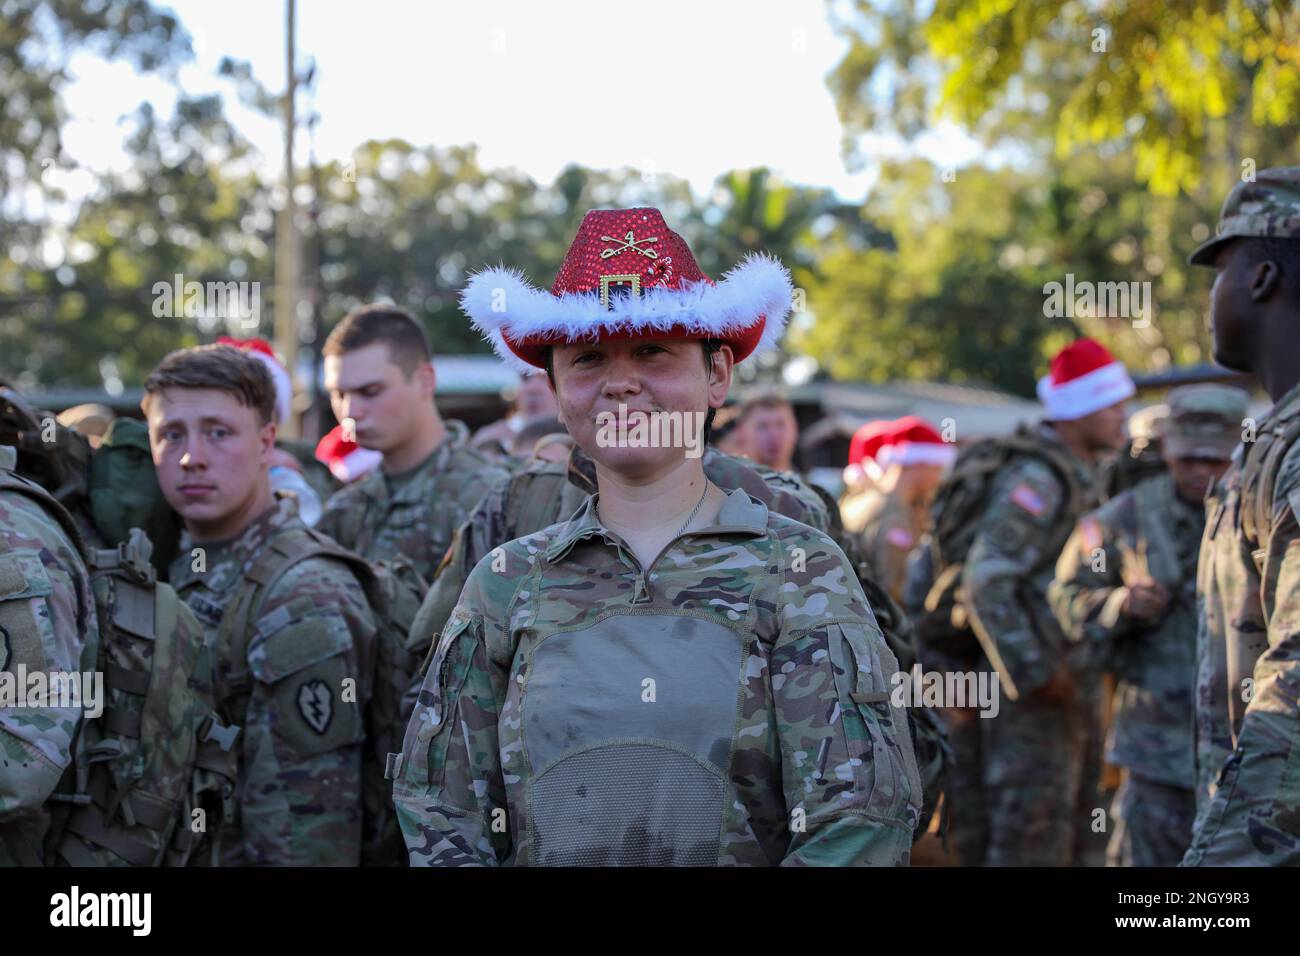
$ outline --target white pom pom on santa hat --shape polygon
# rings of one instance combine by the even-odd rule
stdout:
[[[263,363],[271,375],[275,389],[276,424],[283,423],[290,420],[293,396],[293,385],[292,378],[287,368],[276,357],[273,349],[269,342],[262,338],[240,339],[221,335],[217,340],[217,344],[229,346],[245,352]]]

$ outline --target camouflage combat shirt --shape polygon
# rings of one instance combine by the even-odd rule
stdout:
[[[843,553],[825,534],[776,514],[743,491],[730,491],[714,526],[681,534],[644,570],[618,537],[599,523],[594,496],[571,519],[505,545],[474,568],[426,673],[395,777],[394,796],[412,865],[773,865],[777,864],[906,865],[921,797],[906,717],[889,701],[896,665]]]
[[[97,647],[98,626],[92,590],[83,558],[58,521],[35,500],[22,492],[0,490],[0,681],[6,681],[0,692],[0,711],[0,865],[41,865],[43,841],[50,821],[46,803],[72,759],[72,747],[83,713],[83,707],[28,706],[27,683],[19,687],[19,674],[81,671],[83,651]],[[0,471],[11,472],[16,458],[11,448],[0,445]]]
[[[1145,779],[1191,791],[1194,782],[1193,697],[1196,666],[1196,569],[1204,520],[1203,506],[1182,499],[1168,473],[1144,480],[1082,519],[1062,552],[1050,594],[1052,606],[1069,639],[1094,645],[1098,666],[1117,675],[1111,731],[1107,743],[1107,760]],[[1165,617],[1153,626],[1119,613],[1128,593],[1126,583],[1152,577],[1172,595]]]
[[[1182,865],[1300,865],[1300,654],[1300,445],[1298,441],[1284,454],[1266,511],[1272,517],[1265,548],[1252,549],[1242,529],[1243,489],[1242,447],[1207,499],[1207,517],[1198,570],[1197,821],[1193,842]],[[1257,428],[1260,437],[1300,413],[1300,385],[1283,396]]]
[[[200,621],[215,652],[219,709],[226,723],[238,725],[237,820],[223,835],[222,865],[358,865],[362,831],[361,770],[364,735],[363,714],[371,679],[364,667],[376,627],[363,588],[346,564],[316,556],[293,566],[264,594],[247,638],[244,660],[234,660],[231,645],[221,638],[223,615],[246,585],[244,573],[280,532],[302,526],[292,496],[281,497],[234,541],[194,545],[186,535],[170,575],[171,584]]]
[[[316,528],[372,562],[406,556],[425,581],[431,581],[435,570],[451,544],[454,533],[490,486],[508,477],[509,471],[484,451],[468,446],[468,428],[460,421],[448,420],[444,439],[413,474],[404,476],[401,485],[390,495],[388,479],[381,467],[332,495]]]

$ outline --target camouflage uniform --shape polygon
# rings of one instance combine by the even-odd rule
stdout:
[[[1014,461],[994,483],[965,563],[962,579],[971,625],[992,668],[998,671],[1003,688],[997,717],[976,719],[954,733],[954,747],[964,782],[978,775],[979,792],[968,797],[983,819],[954,818],[954,825],[980,828],[976,842],[987,847],[983,861],[991,865],[1068,865],[1083,857],[1100,767],[1099,706],[1094,677],[1083,668],[1076,669],[1076,699],[1070,704],[1038,700],[1031,693],[1048,682],[1059,665],[1076,665],[1047,603],[1054,563],[1042,551],[1049,541],[1060,540],[1080,515],[1069,511],[1066,486],[1053,468],[1039,458],[1025,455]],[[1035,429],[1038,437],[1073,466],[1078,486],[1092,490],[1096,472],[1066,448],[1054,429],[1044,422]],[[1096,504],[1091,493],[1085,495],[1085,509]]]
[[[897,601],[902,602],[910,554],[927,529],[928,517],[925,509],[911,506],[896,492],[886,492],[872,488],[846,499],[841,509],[846,533],[857,535],[861,550],[873,578]]]
[[[1297,441],[1284,455],[1266,509],[1273,516],[1267,551],[1255,557],[1243,531],[1243,473],[1240,453],[1207,500],[1207,522],[1198,577],[1197,776],[1198,780],[1196,833],[1185,865],[1300,864],[1300,726],[1298,721],[1294,637],[1300,624],[1300,532],[1300,445]],[[1300,414],[1300,385],[1286,394],[1257,428],[1262,437],[1278,422]]]
[[[507,477],[509,472],[482,450],[469,447],[467,427],[459,421],[448,420],[445,438],[394,494],[390,494],[387,475],[380,468],[332,495],[316,528],[372,562],[406,556],[423,579],[428,582],[452,542],[453,534],[488,488]]]
[[[423,655],[443,630],[474,566],[499,546],[571,517],[596,489],[595,465],[585,453],[575,448],[567,465],[531,459],[506,479],[495,484],[479,502],[460,529],[408,635],[407,649]],[[829,530],[830,517],[822,500],[813,489],[793,475],[777,472],[748,460],[726,455],[710,446],[700,459],[707,478],[725,490],[742,488],[768,505],[772,510],[823,531]]]
[[[448,621],[470,571],[485,556],[512,539],[525,536],[571,516],[595,489],[594,463],[578,448],[571,453],[568,466],[531,460],[486,495],[457,534],[453,547],[437,576],[408,635],[407,649],[416,654],[427,655]],[[742,489],[774,511],[829,534],[847,555],[901,671],[909,674],[916,658],[911,627],[904,614],[871,579],[855,540],[842,534],[835,503],[829,494],[789,473],[778,472],[747,459],[732,457],[709,446],[701,459],[706,476],[724,490]],[[910,709],[909,715],[925,792],[921,824],[925,826],[938,800],[945,771],[951,762],[944,725],[935,712]],[[405,701],[405,713],[412,711],[422,678],[419,674]]]
[[[12,682],[12,692],[23,695],[27,688],[18,686],[18,666],[29,672],[84,672],[83,659],[93,660],[99,635],[92,588],[78,546],[58,520],[27,494],[7,490],[0,493],[0,672]],[[72,747],[82,715],[81,707],[0,707],[0,865],[39,865],[42,861],[42,841],[51,822],[46,803],[72,759]],[[17,458],[12,448],[0,445],[0,471],[13,472]]]
[[[1300,441],[1293,440],[1300,403],[1300,384],[1281,397],[1255,431],[1254,440],[1240,446],[1229,469],[1207,497],[1207,520],[1198,569],[1197,786],[1197,817],[1192,844],[1182,865],[1294,865],[1300,862],[1300,725],[1296,637],[1300,622]],[[1253,181],[1239,183],[1224,201],[1217,235],[1197,249],[1188,261],[1211,266],[1221,245],[1237,237],[1278,237],[1300,242],[1300,167],[1260,170]],[[1277,465],[1273,482],[1261,481],[1259,466],[1268,457]]]
[[[1050,595],[1054,612],[1070,639],[1094,645],[1103,666],[1117,675],[1115,703],[1106,760],[1127,770],[1112,811],[1114,827],[1108,853],[1111,865],[1176,866],[1190,842],[1194,810],[1193,690],[1195,673],[1195,576],[1204,515],[1201,505],[1185,501],[1167,474],[1145,479],[1082,520],[1061,555]],[[1171,605],[1162,621],[1153,627],[1119,613],[1128,592],[1124,582],[1144,579],[1149,575],[1171,592]]]
[[[921,796],[907,722],[889,700],[896,666],[844,555],[825,534],[773,513],[742,490],[730,491],[714,526],[679,535],[646,570],[598,519],[594,495],[567,521],[510,543],[475,566],[429,666],[408,731],[393,794],[413,865],[716,864],[907,864]]]
[[[221,621],[247,587],[245,573],[279,534],[302,526],[293,497],[282,497],[235,540],[194,546],[187,535],[169,576],[174,588],[203,624],[216,659],[218,705],[225,724],[240,726],[236,792],[237,817],[223,835],[222,865],[357,865],[362,834],[361,771],[364,734],[363,711],[372,678],[365,670],[376,627],[362,586],[347,567],[333,559],[311,558],[289,568],[263,597],[251,633],[243,636],[247,652],[237,661],[233,645],[240,637],[226,634]],[[356,692],[348,696],[344,680],[352,678]]]

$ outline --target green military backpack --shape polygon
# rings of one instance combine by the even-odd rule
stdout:
[[[221,805],[233,792],[231,743],[238,728],[226,729],[214,722],[210,661],[200,625],[170,586],[157,582],[149,561],[149,540],[139,529],[131,531],[127,545],[101,550],[87,548],[71,515],[45,489],[10,472],[0,470],[0,488],[27,494],[57,520],[85,558],[91,578],[100,640],[84,647],[80,668],[103,676],[102,712],[83,719],[73,746],[72,761],[51,799],[54,810],[44,852],[49,865],[98,866],[184,865],[205,835],[222,823]]]
[[[17,472],[46,488],[58,502],[87,519],[109,547],[127,544],[132,527],[143,530],[153,545],[152,563],[160,579],[165,580],[167,569],[177,551],[182,524],[163,497],[152,461],[147,428],[143,422],[127,418],[114,419],[98,448],[92,450],[86,437],[58,423],[51,413],[34,409],[20,396],[8,388],[0,388],[0,444],[11,444],[19,453]]]
[[[931,651],[948,665],[961,670],[977,667],[982,649],[970,625],[961,582],[964,564],[996,478],[1016,459],[1030,455],[1045,462],[1067,487],[1067,497],[1061,506],[1071,513],[1078,510],[1085,494],[1068,461],[1034,436],[1027,427],[1021,426],[1012,435],[980,440],[961,452],[950,474],[939,489],[932,507],[931,575],[923,605],[914,622],[922,656]],[[1044,550],[1044,561],[1055,560],[1073,528],[1067,527]]]
[[[297,526],[272,535],[258,559],[247,568],[222,620],[218,643],[230,647],[230,659],[240,667],[246,662],[248,642],[263,602],[282,576],[298,563],[313,558],[330,558],[347,564],[363,586],[377,629],[374,645],[366,649],[372,681],[365,694],[366,745],[363,754],[362,785],[363,819],[362,866],[401,866],[407,857],[385,771],[389,752],[401,753],[406,724],[402,701],[419,668],[420,658],[403,646],[428,586],[405,557],[373,565],[317,530]],[[243,711],[251,686],[251,675],[244,669],[231,675],[217,693],[230,721]]]
[[[132,528],[142,529],[153,544],[152,563],[159,576],[165,580],[166,571],[178,552],[181,529],[181,522],[162,494],[152,459],[147,426],[139,420],[119,417],[111,423],[100,446],[90,458],[87,494],[90,515],[96,529],[111,547],[127,542]]]

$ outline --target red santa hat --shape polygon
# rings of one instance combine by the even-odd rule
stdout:
[[[268,370],[274,383],[276,403],[276,422],[281,423],[288,421],[291,415],[293,392],[293,383],[288,369],[277,359],[271,344],[262,338],[240,339],[227,336],[222,336],[217,339],[217,344],[229,346],[245,352],[263,363]]]
[[[658,209],[648,207],[619,210],[592,210],[585,215],[549,293],[532,286],[519,271],[498,266],[473,275],[461,296],[461,308],[507,363],[517,368],[544,367],[546,346],[583,340],[667,337],[718,338],[732,347],[736,361],[776,347],[790,309],[793,290],[788,271],[774,258],[754,252],[716,283],[701,271],[684,238],[669,229]]]
[[[916,416],[906,416],[893,423],[875,457],[876,462],[884,469],[896,463],[903,466],[926,465],[952,466],[958,454],[956,446],[944,440],[937,429],[924,419]]]
[[[894,423],[889,420],[874,420],[862,425],[854,434],[850,442],[848,463],[843,473],[844,483],[852,489],[868,478],[879,479],[880,469],[875,462],[875,457],[887,440]]]
[[[1050,374],[1038,381],[1037,392],[1047,411],[1047,417],[1054,421],[1076,420],[1131,397],[1137,392],[1126,369],[1104,346],[1092,339],[1084,338],[1067,345],[1052,359]]]
[[[381,452],[371,449],[362,448],[354,442],[345,439],[342,425],[338,425],[325,435],[316,446],[315,457],[329,468],[332,474],[339,480],[346,483],[354,480],[371,471],[381,463],[383,456]]]

